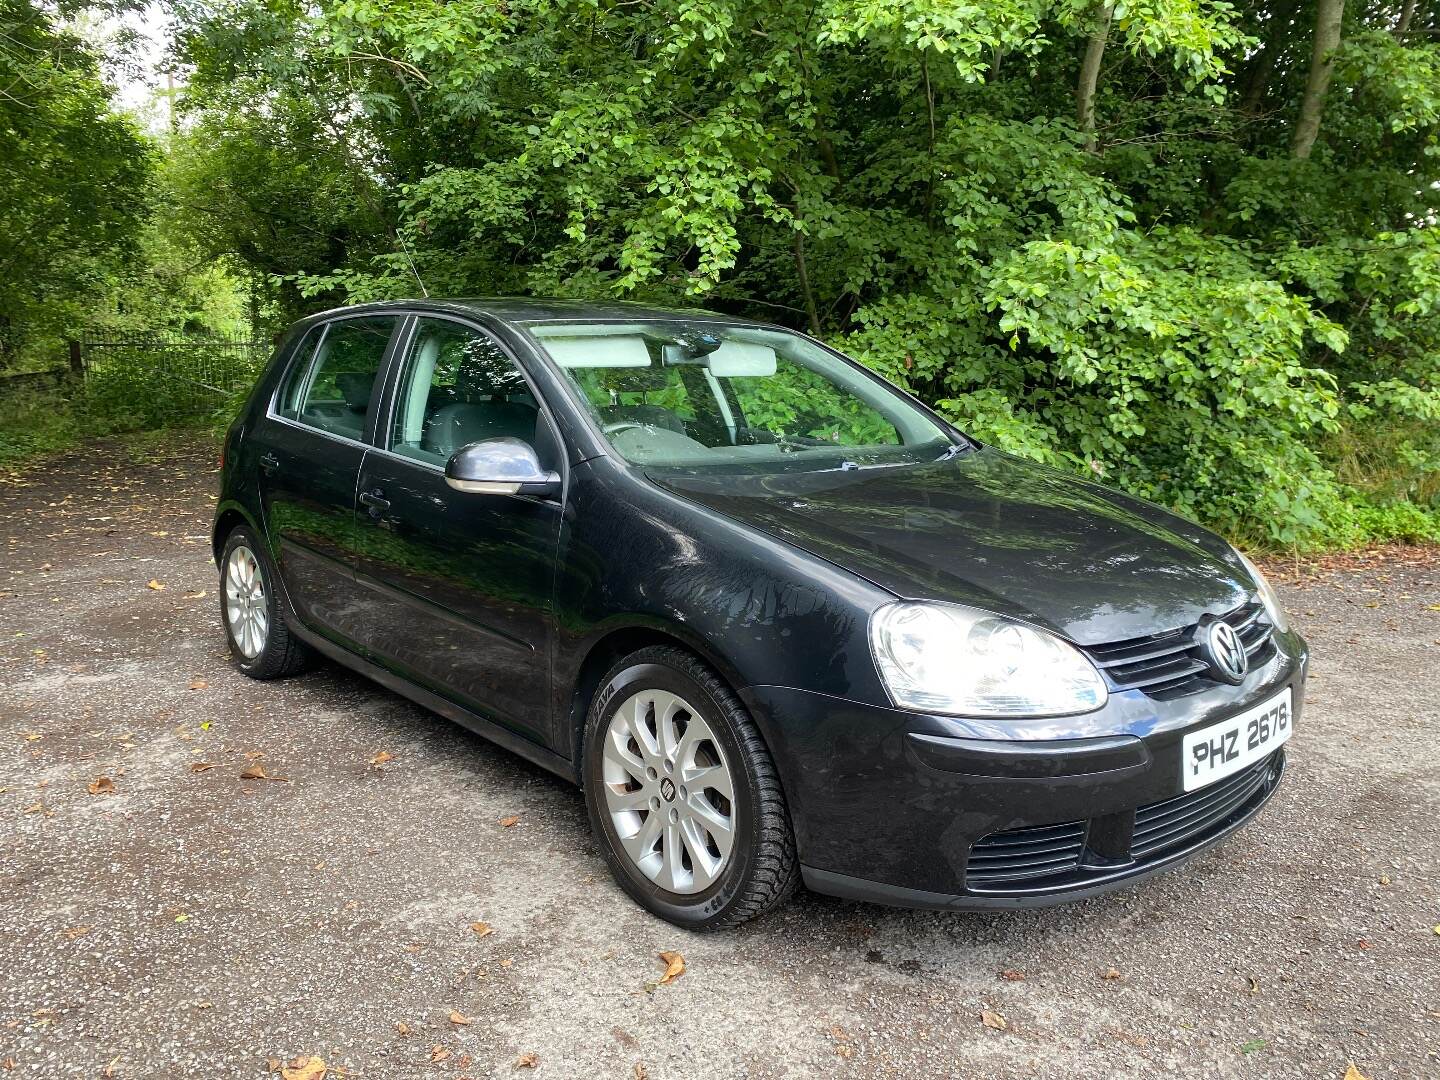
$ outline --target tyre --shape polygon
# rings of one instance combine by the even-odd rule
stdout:
[[[312,659],[312,652],[291,633],[282,613],[272,584],[274,576],[262,545],[247,526],[239,526],[228,535],[219,564],[221,613],[234,663],[242,673],[252,678],[266,680],[289,676],[304,670]]]
[[[787,808],[774,763],[752,719],[723,680],[695,656],[677,647],[650,647],[625,657],[604,676],[589,709],[582,747],[582,777],[590,820],[615,879],[641,906],[671,923],[694,931],[731,928],[766,913],[785,901],[798,883],[799,865]]]

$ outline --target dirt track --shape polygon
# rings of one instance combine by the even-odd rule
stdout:
[[[533,1076],[746,1076],[1343,1077],[1350,1062],[1374,1079],[1440,1077],[1440,1070],[1440,596],[1440,562],[1432,554],[1359,562],[1282,588],[1316,655],[1309,711],[1293,742],[1286,786],[1254,825],[1186,869],[1116,896],[1053,911],[989,916],[900,912],[801,894],[783,913],[731,935],[689,936],[640,912],[607,879],[574,788],[334,666],[282,684],[255,685],[227,666],[207,542],[214,450],[185,440],[168,449],[88,449],[0,488],[0,954],[0,1077],[263,1077],[268,1064],[312,1054],[365,1078],[529,1076],[516,1060],[536,1054]],[[679,949],[688,972],[658,989],[659,951]],[[981,1024],[982,1008],[1004,1016],[1004,1031]],[[252,765],[276,780],[241,779]],[[89,793],[103,775],[115,792]]]

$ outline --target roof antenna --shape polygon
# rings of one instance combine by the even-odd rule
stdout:
[[[410,269],[420,289],[422,297],[428,299],[429,295],[410,251],[398,229],[393,229],[392,234],[399,245],[406,259]]]

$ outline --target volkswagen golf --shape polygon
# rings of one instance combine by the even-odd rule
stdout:
[[[351,668],[580,785],[599,844],[620,887],[652,913],[690,929],[731,927],[778,906],[798,884],[841,897],[936,909],[1024,908],[1098,894],[1182,863],[1252,819],[1277,789],[1302,703],[1308,651],[1260,571],[1220,537],[1160,507],[1001,452],[972,438],[875,374],[812,338],[775,326],[706,312],[566,301],[503,299],[372,303],[310,317],[289,330],[226,438],[213,537],[225,631],[239,671],[261,681],[294,674],[319,655]]]

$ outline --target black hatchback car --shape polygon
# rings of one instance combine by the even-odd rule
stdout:
[[[260,680],[297,672],[314,653],[332,658],[579,784],[616,881],[650,912],[691,929],[731,926],[778,905],[799,881],[820,892],[886,903],[952,909],[1025,907],[1095,894],[1179,863],[1248,821],[1275,792],[1301,705],[1308,653],[1261,574],[1220,537],[1153,505],[985,447],[861,366],[808,337],[774,326],[702,312],[536,300],[425,301],[357,306],[309,318],[290,330],[227,438],[214,540],[226,630],[239,669]]]

